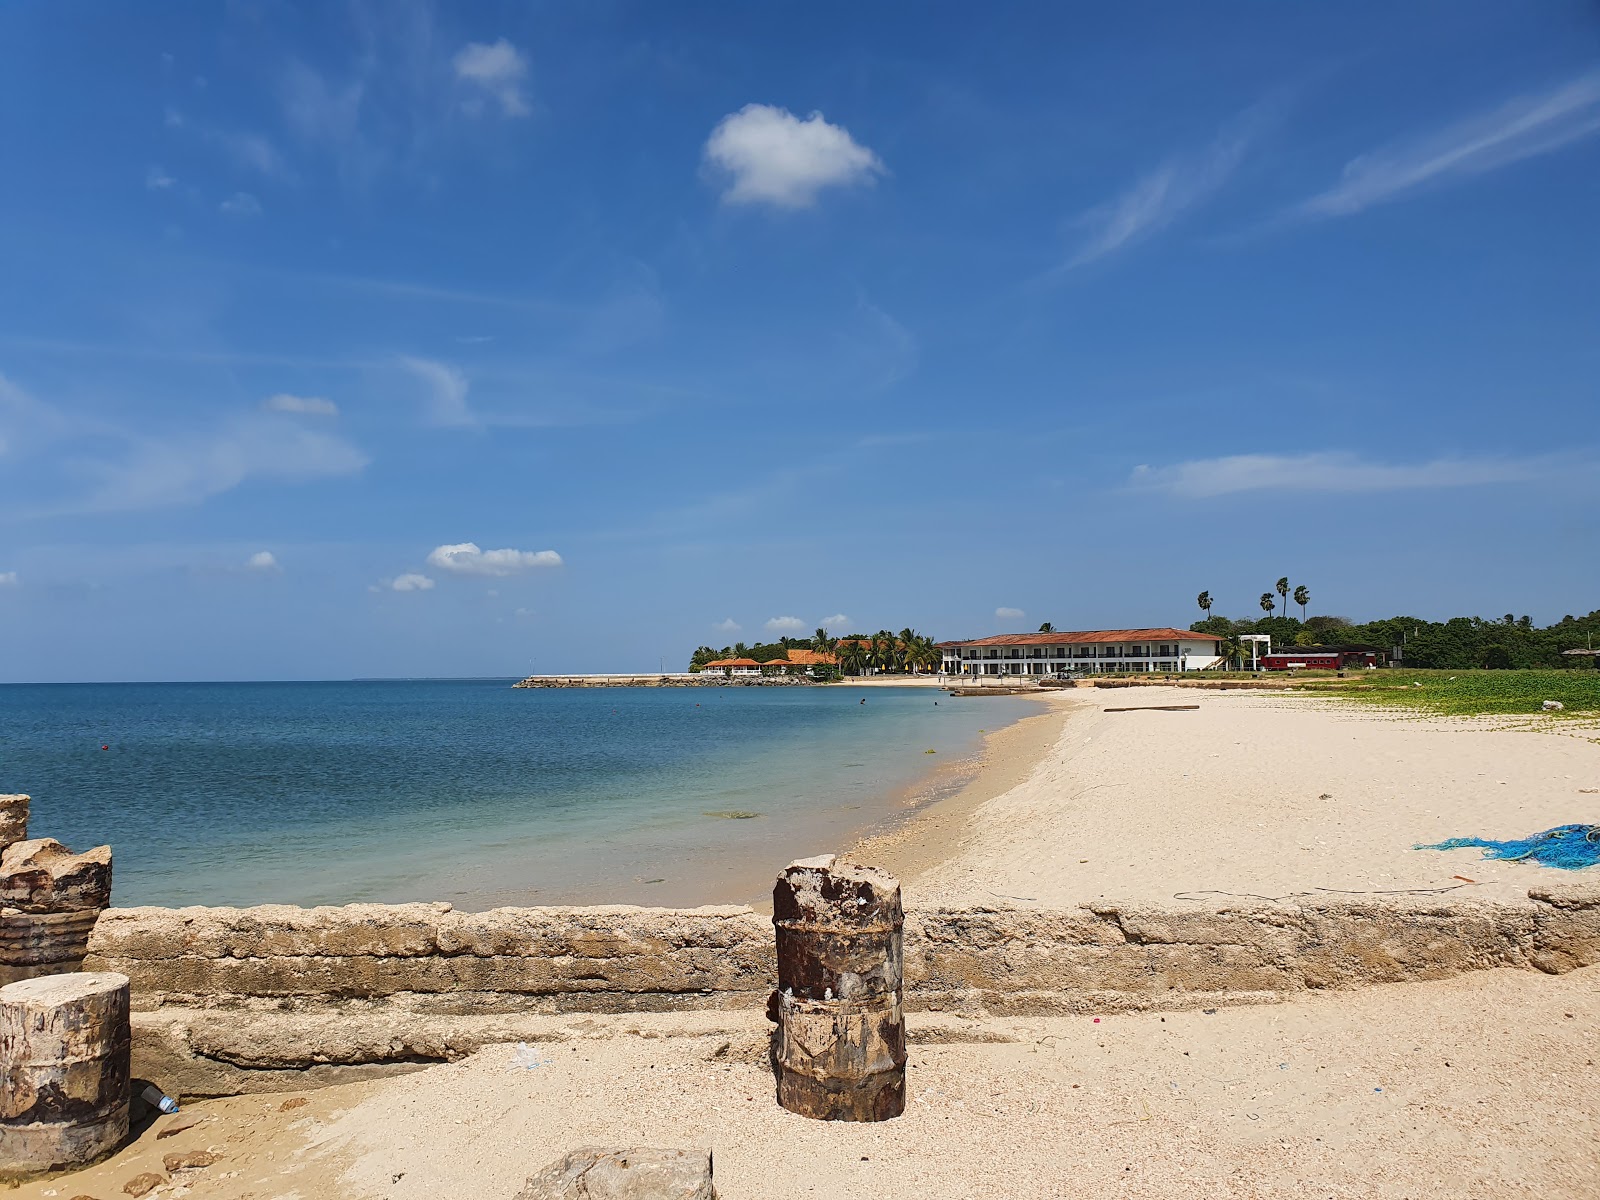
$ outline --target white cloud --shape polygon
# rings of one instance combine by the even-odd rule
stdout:
[[[147,433],[148,423],[136,430],[101,420],[71,414],[38,400],[0,375],[0,453],[26,451],[12,477],[26,469],[33,475],[26,488],[16,487],[4,499],[26,496],[33,502],[28,509],[11,508],[12,516],[67,515],[131,510],[197,502],[250,481],[269,480],[294,482],[358,473],[369,461],[358,448],[339,438],[306,429],[281,417],[256,413],[240,415],[210,429]]]
[[[247,569],[260,572],[281,572],[281,567],[273,554],[268,551],[260,551],[250,556],[245,564]]]
[[[1026,614],[1023,610],[1012,607],[998,607],[995,611],[995,617],[1004,620],[1010,620],[1023,618]]]
[[[366,455],[346,441],[277,420],[244,417],[214,432],[173,434],[165,437],[128,435],[126,452],[116,459],[77,462],[78,472],[98,481],[86,498],[63,511],[92,512],[130,510],[196,502],[255,480],[301,481],[359,473],[368,463]]]
[[[237,192],[219,205],[219,211],[232,216],[241,217],[252,217],[261,215],[263,211],[260,201],[252,194],[245,192]]]
[[[1303,203],[1297,211],[1307,217],[1345,216],[1399,197],[1420,186],[1485,173],[1531,157],[1550,153],[1600,130],[1600,71],[1591,71],[1554,89],[1513,99],[1492,112],[1481,113],[1426,136],[1381,148],[1347,162],[1339,184]]]
[[[267,411],[304,415],[327,416],[332,417],[338,414],[337,405],[331,401],[320,397],[304,397],[286,393],[279,393],[265,399],[260,406]]]
[[[15,571],[8,571],[6,572],[0,572],[0,588],[11,588],[20,586],[19,574]]]
[[[535,610],[525,607],[520,607],[515,610],[513,615],[519,619],[528,619],[532,618],[536,615]]]
[[[428,407],[430,419],[434,425],[458,428],[477,428],[481,423],[467,405],[468,381],[463,372],[447,364],[433,360],[407,356],[401,358],[401,365],[424,383],[428,390]]]
[[[732,618],[728,617],[712,626],[713,630],[726,634],[735,634],[742,631],[742,626]]]
[[[806,623],[798,618],[791,616],[777,616],[766,621],[764,627],[769,632],[784,634],[803,632],[806,628]]]
[[[472,542],[437,546],[427,557],[427,563],[437,569],[458,574],[480,576],[504,576],[527,569],[561,566],[562,557],[554,550],[526,551],[507,548],[485,551]]]
[[[1199,153],[1172,157],[1115,199],[1081,216],[1076,223],[1088,231],[1087,238],[1065,266],[1077,267],[1146,238],[1171,224],[1180,214],[1212,197],[1236,170],[1264,125],[1262,109],[1253,109],[1226,127],[1206,149]]]
[[[409,592],[430,590],[436,586],[434,580],[420,573],[405,573],[396,577],[387,584],[388,588],[396,592]]]
[[[841,613],[837,613],[820,619],[819,625],[828,631],[847,628],[853,623],[849,617]]]
[[[514,45],[502,37],[492,43],[468,43],[454,56],[453,65],[458,78],[497,101],[504,115],[516,117],[527,116],[531,111],[522,85],[529,71],[527,61]],[[476,105],[469,104],[469,111],[476,111]]]
[[[824,187],[871,183],[887,170],[874,152],[856,142],[845,128],[829,123],[816,111],[803,121],[782,107],[750,103],[736,113],[725,116],[713,130],[703,149],[706,164],[729,178],[722,197],[727,203],[766,203],[789,208],[809,207]]]
[[[1368,462],[1345,452],[1319,452],[1299,455],[1250,454],[1195,460],[1162,467],[1138,466],[1128,482],[1136,488],[1163,491],[1186,498],[1205,498],[1250,491],[1367,492],[1444,488],[1536,480],[1553,468],[1548,459],[1470,458],[1439,459],[1412,464]]]
[[[158,166],[150,166],[147,170],[145,176],[145,186],[152,191],[169,189],[177,183],[176,179]]]

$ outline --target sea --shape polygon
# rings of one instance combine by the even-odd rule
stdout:
[[[506,905],[624,903],[675,905],[755,901],[791,859],[843,849],[861,834],[905,817],[909,806],[956,786],[988,732],[1038,710],[1026,698],[955,698],[931,688],[797,687],[513,689],[510,680],[0,685],[0,791],[32,795],[31,837],[53,837],[77,851],[108,842],[114,853],[115,906],[444,901],[470,911]]]

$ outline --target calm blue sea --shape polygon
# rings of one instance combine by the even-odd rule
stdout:
[[[114,903],[164,905],[446,900],[466,909],[508,904],[617,902],[679,904],[754,899],[789,858],[843,848],[859,832],[896,813],[906,789],[934,766],[974,752],[980,736],[1036,709],[1016,698],[953,699],[931,689],[753,688],[513,690],[505,680],[213,684],[0,685],[0,791],[33,795],[31,836],[52,836],[76,849],[109,842],[114,850]],[[707,815],[730,810],[760,813],[750,820]]]

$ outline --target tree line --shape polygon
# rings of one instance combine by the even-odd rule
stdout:
[[[689,671],[698,673],[708,662],[743,657],[761,663],[786,659],[789,649],[805,649],[838,656],[838,671],[846,675],[862,675],[869,671],[912,673],[938,671],[942,657],[933,639],[908,627],[896,633],[883,628],[875,633],[855,633],[836,638],[820,627],[811,638],[781,637],[777,642],[748,645],[741,641],[717,650],[708,646],[699,646],[691,657]]]
[[[1274,646],[1355,645],[1374,647],[1409,667],[1449,670],[1589,667],[1594,660],[1563,656],[1564,650],[1588,648],[1600,639],[1600,609],[1578,618],[1569,614],[1550,626],[1536,627],[1529,616],[1508,613],[1499,618],[1457,617],[1437,622],[1405,615],[1359,623],[1340,616],[1305,616],[1311,593],[1304,584],[1291,590],[1286,576],[1260,597],[1261,619],[1234,619],[1212,615],[1213,602],[1209,591],[1198,594],[1197,605],[1205,615],[1189,629],[1222,638],[1226,656],[1241,664],[1249,660],[1248,646],[1239,640],[1243,634],[1269,634]],[[1286,615],[1290,598],[1301,610],[1301,618]],[[1274,615],[1281,601],[1285,615]]]

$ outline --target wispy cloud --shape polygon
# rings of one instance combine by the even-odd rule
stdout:
[[[492,43],[468,43],[451,60],[458,78],[475,92],[462,105],[470,114],[475,115],[482,110],[485,97],[496,100],[503,115],[515,117],[527,116],[532,112],[523,86],[529,70],[527,60],[515,46],[503,37]]]
[[[1397,198],[1425,185],[1448,182],[1492,171],[1524,159],[1547,154],[1600,131],[1600,71],[1591,71],[1552,89],[1515,98],[1490,112],[1480,113],[1428,135],[1383,147],[1348,162],[1337,185],[1299,205],[1298,216],[1321,218],[1348,215]]]
[[[426,385],[428,414],[432,423],[439,426],[459,428],[479,428],[481,423],[468,406],[468,379],[462,371],[448,364],[425,358],[406,356],[401,359],[401,365]]]
[[[255,572],[271,574],[281,572],[281,567],[274,554],[269,551],[260,551],[251,555],[246,561],[245,565],[246,569]]]
[[[225,214],[237,217],[252,217],[262,215],[263,206],[257,197],[250,193],[240,191],[220,203],[218,210]]]
[[[777,616],[766,621],[764,627],[768,632],[784,634],[800,633],[806,629],[806,623],[797,617],[789,616]]]
[[[145,186],[152,191],[171,189],[178,181],[159,166],[150,166],[147,170],[145,176]]]
[[[742,631],[742,626],[732,618],[728,617],[721,621],[715,623],[712,627],[714,631],[725,634],[736,634]]]
[[[782,107],[750,103],[737,112],[725,116],[713,130],[703,149],[704,161],[713,172],[727,178],[722,200],[731,204],[763,203],[786,208],[811,207],[823,188],[872,183],[887,170],[875,152],[857,142],[844,127],[830,123],[817,111],[803,120]]]
[[[995,609],[995,617],[1002,620],[1013,620],[1025,617],[1025,611],[1018,608],[1002,606]]]
[[[420,573],[403,573],[372,590],[381,590],[385,587],[389,590],[403,593],[424,591],[433,589],[436,585],[434,580]]]
[[[281,393],[270,396],[264,400],[261,407],[267,411],[293,414],[334,417],[338,415],[338,407],[333,401],[320,397],[304,397],[286,393]]]
[[[299,482],[359,473],[369,461],[361,450],[340,438],[306,428],[280,416],[255,412],[238,414],[207,428],[152,432],[146,427],[132,429],[101,419],[75,415],[37,399],[0,376],[0,453],[17,460],[9,476],[27,483],[13,488],[13,494],[28,500],[0,508],[8,518],[121,512],[195,503],[253,481]]]
[[[1199,152],[1174,155],[1112,200],[1081,215],[1074,224],[1087,232],[1082,244],[1064,265],[1064,269],[1076,268],[1146,239],[1175,222],[1184,212],[1207,201],[1221,189],[1243,161],[1251,147],[1269,125],[1272,109],[1259,104],[1229,123],[1208,146]]]
[[[851,618],[841,612],[820,618],[819,624],[824,630],[845,629],[852,625]]]
[[[1521,458],[1443,458],[1414,463],[1371,462],[1349,453],[1321,452],[1296,455],[1250,454],[1195,460],[1159,467],[1142,465],[1134,469],[1128,484],[1136,489],[1166,492],[1182,498],[1200,499],[1251,491],[1369,493],[1404,490],[1437,489],[1533,481],[1547,475],[1557,464],[1549,457]]]
[[[20,583],[19,574],[15,571],[7,571],[5,572],[0,572],[0,589],[20,587]]]
[[[524,570],[562,566],[564,561],[554,550],[526,551],[509,548],[485,551],[473,542],[437,546],[427,557],[428,565],[440,570],[465,575],[502,577]]]

